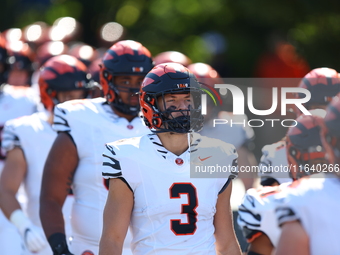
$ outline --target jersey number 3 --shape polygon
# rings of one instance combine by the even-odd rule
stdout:
[[[191,183],[174,183],[169,190],[171,199],[178,199],[182,195],[187,195],[188,200],[188,204],[182,204],[181,210],[181,214],[186,214],[187,218],[187,223],[182,223],[180,219],[174,219],[170,221],[170,227],[172,231],[175,235],[192,235],[195,233],[197,226],[196,227],[197,218],[197,214],[196,209],[198,205],[197,193],[195,186]]]

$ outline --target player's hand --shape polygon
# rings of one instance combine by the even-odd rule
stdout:
[[[29,218],[22,212],[23,211],[19,209],[14,211],[11,215],[10,219],[13,224],[17,227],[27,247],[31,252],[38,252],[42,250],[47,244],[47,240],[45,238],[42,228],[37,226],[33,224]]]
[[[22,234],[26,245],[28,249],[32,252],[38,252],[42,250],[47,244],[47,242],[44,236],[43,230],[39,227],[36,226],[32,224],[27,226],[26,227],[23,234]]]

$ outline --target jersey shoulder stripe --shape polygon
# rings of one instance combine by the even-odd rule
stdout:
[[[81,118],[86,118],[81,113],[87,116],[92,112],[97,114],[101,111],[102,105],[106,102],[104,98],[96,98],[94,99],[79,99],[67,101],[63,103],[59,104],[55,106],[54,111],[53,129],[59,132],[70,132],[71,130],[70,119],[74,119]]]
[[[137,157],[140,153],[139,149],[141,137],[135,137],[133,138],[123,139],[110,143],[106,144],[103,154],[102,175],[105,179],[122,177],[123,176],[121,168],[121,163],[119,162],[123,159],[128,158],[131,160],[135,157]]]

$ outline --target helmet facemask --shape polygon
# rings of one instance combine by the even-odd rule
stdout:
[[[150,105],[154,113],[152,119],[152,125],[148,125],[157,130],[153,130],[153,132],[160,133],[164,132],[185,133],[189,133],[193,131],[198,131],[202,129],[203,125],[203,117],[201,113],[201,97],[202,91],[198,89],[194,88],[182,90],[184,89],[176,89],[164,91],[160,93],[154,94],[149,94],[143,95],[147,98],[145,102],[152,102]],[[192,103],[188,105],[188,109],[178,109],[174,106],[170,106],[166,107],[165,98],[166,94],[190,94]],[[144,118],[147,124],[149,121]],[[162,110],[159,109],[166,109]]]
[[[111,78],[108,83],[109,87],[109,88],[114,95],[114,98],[111,104],[116,110],[124,114],[135,116],[137,116],[140,110],[140,104],[132,105],[128,103],[124,103],[121,97],[120,96],[120,92],[124,92],[128,93],[132,96],[138,96],[138,91],[139,93],[140,88],[132,88],[124,86],[122,86],[114,84],[114,76],[110,74]]]

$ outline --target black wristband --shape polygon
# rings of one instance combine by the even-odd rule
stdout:
[[[72,255],[68,249],[66,238],[65,234],[61,233],[53,233],[48,239],[48,241],[53,252],[53,255]]]

